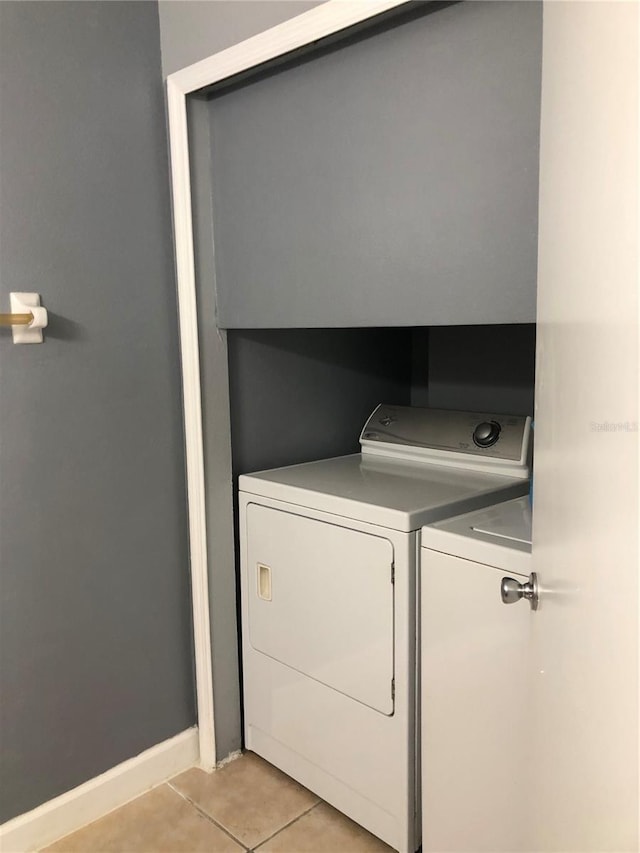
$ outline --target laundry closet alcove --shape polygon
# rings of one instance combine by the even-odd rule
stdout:
[[[240,473],[355,451],[364,419],[378,402],[527,414],[533,411],[542,6],[537,3],[411,3],[352,31],[187,97],[200,361],[216,743],[219,759],[240,746],[240,724],[232,483]]]

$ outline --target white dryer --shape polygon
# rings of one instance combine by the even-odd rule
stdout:
[[[525,494],[528,490],[530,418],[432,410],[379,405],[367,421],[360,437],[362,453],[242,476],[239,481],[245,740],[246,748],[255,751],[402,853],[412,853],[420,845],[417,722],[416,566],[419,555],[419,530],[424,524]]]
[[[421,594],[422,841],[424,853],[514,853],[527,849],[525,833],[527,825],[527,800],[519,783],[527,758],[526,716],[527,704],[526,661],[534,600],[510,606],[534,591],[531,581],[531,509],[528,497],[498,504],[423,528],[420,570]]]

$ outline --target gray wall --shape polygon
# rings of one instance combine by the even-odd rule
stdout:
[[[411,337],[405,330],[383,329],[298,329],[284,330],[228,331],[232,438],[234,474],[357,452],[359,435],[366,418],[380,401],[407,405],[410,400],[411,363]]]
[[[320,3],[297,0],[199,0],[160,0],[159,6],[163,75],[166,76],[189,65],[306,11]]]
[[[28,810],[195,723],[178,343],[169,211],[168,173],[156,3],[96,2],[0,2],[1,149],[0,172],[0,310],[7,310],[10,290],[38,290],[51,315],[44,345],[15,346],[8,331],[0,329],[0,501],[1,581],[0,612],[2,820]]]
[[[214,97],[211,103],[214,232],[219,326],[227,328],[390,326],[534,322],[536,293],[539,111],[540,105],[542,4],[533,2],[477,2],[456,4],[387,29]]]
[[[517,325],[457,326],[414,330],[412,353],[413,368],[411,403],[416,406],[474,411],[488,411],[505,414],[534,415],[535,344],[536,336],[534,324]]]

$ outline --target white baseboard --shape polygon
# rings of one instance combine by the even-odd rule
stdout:
[[[22,815],[11,820],[0,826],[0,850],[4,853],[26,853],[39,849],[101,817],[177,774],[199,763],[198,728],[193,727],[112,768],[104,773]]]

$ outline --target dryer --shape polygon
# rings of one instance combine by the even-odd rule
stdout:
[[[239,482],[245,745],[294,778],[402,853],[413,853],[420,841],[417,699],[416,568],[419,556],[419,532],[422,525],[528,493],[530,418],[379,405],[368,419],[360,435],[361,453],[241,476]]]

